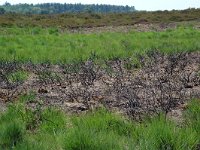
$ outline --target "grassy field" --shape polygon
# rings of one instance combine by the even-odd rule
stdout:
[[[39,101],[37,104],[37,109],[33,110],[26,105],[27,102],[34,102],[34,97],[30,96],[23,97],[19,103],[11,104],[6,112],[0,115],[0,149],[9,150],[7,149],[22,150],[36,150],[40,149],[47,150],[51,149],[52,150],[64,149],[69,150],[108,150],[115,149],[117,150],[128,149],[132,150],[136,149],[147,150],[162,150],[171,149],[175,150],[198,149],[198,145],[200,142],[200,113],[199,100],[193,100],[188,106],[184,113],[184,123],[179,125],[167,119],[161,114],[157,117],[138,123],[130,121],[119,115],[111,113],[103,108],[94,112],[91,112],[85,115],[75,116],[77,115],[66,115],[60,111],[50,108],[42,110],[40,106],[42,105]]]
[[[99,59],[105,59],[122,58],[131,57],[136,54],[143,54],[149,51],[153,50],[157,50],[168,53],[182,51],[195,51],[200,50],[200,30],[194,29],[191,27],[180,27],[176,29],[169,29],[165,31],[161,32],[140,32],[132,31],[128,33],[112,32],[99,33],[81,34],[75,34],[63,32],[56,28],[44,28],[34,27],[36,28],[0,27],[0,49],[1,53],[0,60],[13,61],[13,60],[22,61],[26,61],[30,60],[36,63],[44,62],[49,61],[53,63],[62,62],[68,62],[86,60],[93,54]]]

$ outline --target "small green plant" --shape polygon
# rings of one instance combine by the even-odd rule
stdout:
[[[49,30],[49,34],[51,34],[58,35],[59,31],[57,28],[50,28]]]
[[[28,77],[28,73],[24,71],[18,71],[13,73],[12,73],[8,75],[8,77],[9,81],[13,83],[16,82],[24,82]]]
[[[36,35],[40,34],[41,30],[41,28],[37,27],[33,28],[32,27],[32,32],[30,32],[34,35]]]
[[[41,113],[42,124],[40,125],[39,129],[41,132],[45,132],[45,133],[47,132],[51,134],[55,134],[55,135],[60,133],[61,132],[65,132],[63,131],[67,130],[66,124],[68,121],[68,119],[62,111],[50,108],[47,109],[42,112]]]
[[[60,76],[56,73],[49,71],[41,71],[40,73],[39,71],[39,76],[38,77],[40,81],[47,82],[51,82],[58,81],[58,83],[61,79]]]
[[[19,98],[20,102],[22,103],[35,102],[36,100],[35,101],[36,95],[37,94],[33,91],[30,91],[30,92],[23,95]]]

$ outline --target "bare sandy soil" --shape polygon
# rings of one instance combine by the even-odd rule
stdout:
[[[27,104],[34,108],[37,101],[40,101],[46,107],[51,106],[59,108],[68,113],[82,113],[100,107],[105,107],[111,110],[120,112],[120,113],[131,116],[135,119],[139,119],[146,114],[153,115],[164,112],[173,118],[180,120],[181,112],[187,105],[187,101],[193,98],[200,98],[200,65],[200,52],[174,54],[176,55],[166,55],[155,52],[145,57],[140,58],[141,67],[140,67],[128,60],[117,60],[109,61],[102,65],[95,64],[92,60],[81,64],[63,64],[57,65],[43,64],[37,65],[26,63],[28,64],[10,64],[7,66],[1,66],[1,72],[9,68],[22,69],[29,74],[28,79],[23,82],[17,83],[7,83],[1,74],[0,91],[0,111],[4,111],[8,103],[18,100],[20,96],[29,93],[34,93],[36,97],[35,100],[30,100]]]

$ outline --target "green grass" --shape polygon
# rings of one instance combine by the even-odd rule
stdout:
[[[136,54],[144,54],[149,51],[154,50],[159,50],[163,52],[168,53],[184,51],[195,51],[200,50],[200,31],[190,27],[186,28],[182,27],[174,30],[169,30],[161,32],[136,32],[134,31],[127,33],[108,32],[104,33],[80,34],[73,34],[62,32],[60,32],[56,29],[49,28],[45,29],[37,27],[33,28],[20,28],[14,27],[10,28],[6,27],[0,27],[0,49],[1,53],[0,60],[9,61],[17,60],[18,61],[26,61],[30,60],[36,63],[39,63],[49,61],[53,63],[62,62],[67,62],[87,60],[92,55],[90,54],[95,53],[97,59],[112,59],[117,57],[121,58],[132,57]]]
[[[21,82],[25,81],[28,77],[28,73],[24,71],[17,71],[13,73],[11,73],[7,76],[9,77],[7,77],[10,82]]]
[[[116,114],[110,112],[103,108],[93,112],[90,112],[84,115],[66,115],[61,111],[50,108],[43,110],[40,108],[34,111],[35,110],[28,109],[25,103],[30,101],[34,101],[34,94],[23,96],[20,103],[12,104],[10,106],[6,112],[0,116],[0,149],[29,150],[36,150],[40,149],[47,150],[56,150],[60,149],[69,150],[110,150],[114,149],[119,150],[126,149],[135,150],[133,149],[150,150],[164,150],[168,149],[179,150],[196,149],[198,144],[200,143],[200,139],[199,128],[200,124],[199,116],[200,112],[199,105],[199,100],[194,100],[190,103],[188,108],[185,112],[185,124],[177,126],[176,123],[166,119],[162,114],[154,118],[146,120],[140,123],[134,122]],[[30,129],[30,125],[35,127]]]
[[[189,126],[191,126],[191,128],[195,129],[198,134],[200,135],[200,100],[193,100],[188,106],[188,108],[185,114],[187,119],[188,120],[186,120]],[[199,139],[200,141],[200,136]]]

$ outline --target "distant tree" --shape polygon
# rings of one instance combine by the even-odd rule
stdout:
[[[91,14],[93,11],[91,7],[85,7],[84,13],[85,12]]]
[[[133,7],[128,6],[124,6],[106,5],[94,5],[96,4],[88,5],[84,5],[79,3],[77,4],[67,4],[53,3],[35,4],[37,5],[29,4],[23,4],[11,5],[11,4],[7,2],[2,6],[6,11],[7,12],[13,12],[25,14],[29,13],[36,14],[50,14],[69,13],[76,13],[80,12],[95,13],[105,13],[116,12],[120,13],[127,12],[132,12],[136,9],[132,6]]]
[[[11,6],[11,4],[10,3],[6,1],[4,5],[5,6]]]
[[[4,8],[0,8],[0,15],[5,14],[5,9]]]

